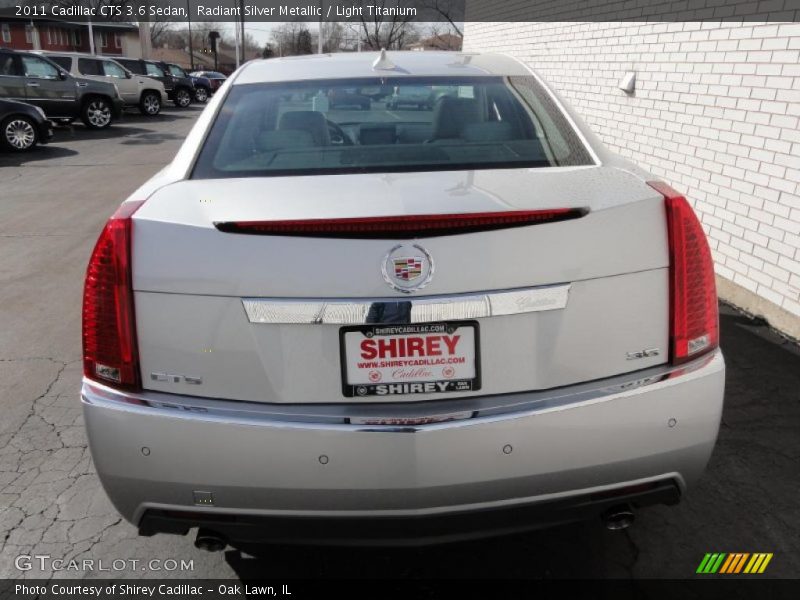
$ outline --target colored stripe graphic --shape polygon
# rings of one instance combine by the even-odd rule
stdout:
[[[706,553],[696,571],[699,574],[758,574],[763,573],[774,555],[771,553]]]
[[[727,558],[722,566],[720,570],[720,573],[725,573],[729,572],[731,565],[736,557],[736,555],[734,554],[729,554]]]
[[[763,573],[771,560],[773,556],[773,553],[767,553],[764,560],[761,564],[760,569],[759,567],[758,573]]]

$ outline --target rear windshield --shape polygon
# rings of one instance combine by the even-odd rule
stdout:
[[[196,179],[297,174],[298,175],[373,172],[516,168],[589,165],[594,164],[588,151],[551,98],[533,77],[439,77],[338,80],[233,85],[223,104],[200,153],[192,177]]]

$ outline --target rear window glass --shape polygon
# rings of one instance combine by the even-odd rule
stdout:
[[[433,77],[305,81],[240,85],[231,88],[203,146],[192,174],[195,179],[300,174],[514,168],[587,165],[594,164],[588,151],[551,98],[533,77]]]

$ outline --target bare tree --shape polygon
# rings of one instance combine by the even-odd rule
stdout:
[[[412,21],[415,17],[411,15],[384,17],[381,13],[385,10],[374,10],[371,17],[362,16],[360,20],[362,28],[363,38],[367,46],[375,50],[384,49],[402,49],[419,39],[419,35]],[[374,7],[381,9],[390,8],[397,5],[397,0],[374,0]]]
[[[278,56],[289,56],[303,54],[310,54],[312,51],[312,37],[307,25],[301,21],[290,21],[283,23],[272,30],[272,39]]]
[[[463,38],[463,33],[460,26],[461,22],[455,19],[459,17],[463,19],[463,14],[457,14],[457,6],[463,6],[463,1],[455,0],[424,0],[423,5],[428,9],[443,19],[449,26],[452,31],[447,31],[457,36]]]
[[[341,22],[322,22],[320,28],[318,35],[322,35],[323,47],[323,52],[328,53],[338,52],[343,46],[345,39],[345,29]]]
[[[431,23],[423,41],[426,47],[437,50],[450,51],[462,50],[463,37],[457,33],[458,30],[453,28],[449,23],[438,23]]]
[[[173,23],[168,21],[153,21],[150,25],[150,35],[151,43],[153,48],[161,46],[165,43],[169,43],[169,39],[174,36],[170,35],[175,33]]]

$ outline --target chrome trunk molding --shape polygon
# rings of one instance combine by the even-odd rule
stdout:
[[[562,309],[567,305],[570,283],[549,286],[473,294],[390,299],[296,299],[243,298],[242,302],[249,321],[258,324],[314,324],[353,325],[387,323],[421,323],[495,317]]]

